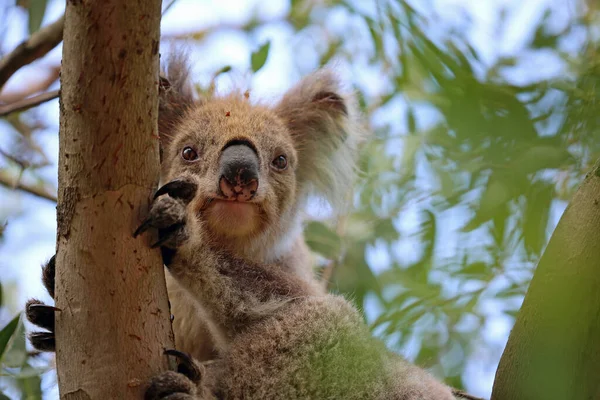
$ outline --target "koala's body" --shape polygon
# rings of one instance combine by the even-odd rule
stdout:
[[[326,294],[311,276],[298,226],[299,209],[310,191],[315,188],[333,200],[344,198],[354,172],[354,154],[359,137],[351,99],[343,94],[332,72],[322,71],[306,78],[287,93],[274,109],[251,105],[243,96],[232,96],[198,105],[189,102],[189,94],[175,86],[164,104],[167,110],[187,104],[168,124],[173,138],[164,145],[163,161],[165,181],[171,181],[161,188],[142,231],[151,226],[158,227],[162,245],[174,250],[167,266],[174,282],[199,304],[218,341],[218,362],[207,367],[187,359],[183,374],[169,372],[155,378],[147,392],[147,399],[212,399],[362,399],[453,400],[452,390],[389,350],[371,335],[358,311],[342,297]],[[211,146],[219,151],[206,154],[204,146]],[[232,228],[237,221],[239,229]]]

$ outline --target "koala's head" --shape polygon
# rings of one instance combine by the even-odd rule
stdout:
[[[163,180],[168,181],[182,175],[193,174],[199,181],[199,190],[194,204],[198,210],[198,215],[214,235],[231,239],[256,236],[269,230],[281,234],[284,226],[291,225],[299,205],[311,192],[323,195],[333,203],[345,198],[354,174],[354,156],[358,140],[356,124],[353,120],[353,105],[350,98],[341,94],[337,78],[329,71],[320,71],[306,78],[286,93],[278,104],[273,107],[254,105],[241,93],[207,99],[195,100],[188,76],[188,69],[182,59],[174,58],[169,64],[161,83],[159,118]]]

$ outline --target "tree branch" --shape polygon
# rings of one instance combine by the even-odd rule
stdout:
[[[23,66],[28,64],[42,57],[59,44],[62,40],[64,21],[64,16],[53,23],[41,29],[33,34],[18,46],[9,54],[0,61],[0,90],[11,76],[19,69]]]
[[[0,117],[3,117],[12,113],[17,112],[23,111],[59,97],[59,89],[54,91],[46,92],[35,96],[17,101],[13,103],[2,106],[0,106]]]
[[[47,200],[55,202],[57,201],[56,195],[48,192],[44,185],[32,185],[24,184],[21,180],[14,177],[9,173],[5,171],[0,171],[0,185],[4,186],[10,189],[16,189],[24,191],[28,193]]]
[[[7,91],[7,90],[0,92],[0,104],[4,105],[16,102],[23,99],[44,91],[47,91],[52,84],[58,80],[60,73],[60,65],[54,65],[49,68],[47,76],[40,75],[35,78],[42,78],[38,80],[33,80],[23,87],[18,90]]]

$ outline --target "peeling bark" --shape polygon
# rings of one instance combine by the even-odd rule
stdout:
[[[139,399],[150,377],[166,369],[168,365],[163,350],[173,344],[164,274],[159,251],[150,249],[143,241],[132,239],[132,233],[146,212],[150,197],[158,182],[160,169],[157,132],[158,58],[160,0],[116,1],[72,1],[66,3],[60,110],[60,139],[56,289],[56,304],[61,310],[56,317],[57,361],[58,382],[61,399]]]

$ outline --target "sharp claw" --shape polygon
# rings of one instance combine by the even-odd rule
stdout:
[[[37,350],[43,352],[55,352],[55,340],[54,333],[48,332],[34,332],[29,334],[29,339],[33,347]]]
[[[186,180],[180,179],[176,179],[172,181],[167,183],[158,189],[154,195],[154,199],[162,195],[167,194],[172,197],[181,199],[188,202],[192,200],[196,193],[197,188],[196,184]]]
[[[158,241],[151,245],[151,248],[156,248],[161,246],[167,242],[171,239],[173,234],[183,227],[186,224],[182,223],[178,223],[162,230],[159,230],[159,237],[160,237]]]
[[[63,310],[61,309],[56,307],[43,304],[29,304],[28,307],[28,309],[43,309],[55,311],[60,312]]]
[[[196,383],[200,382],[202,373],[190,355],[186,353],[173,349],[164,350],[164,354],[176,357],[180,362],[178,368],[178,372],[188,377],[191,381]]]
[[[26,307],[26,312],[25,314],[28,321],[37,326],[46,329],[50,331],[54,331],[55,322],[54,320],[55,316],[55,312],[63,311],[58,308],[44,304],[38,300],[32,299],[27,302]]]
[[[147,230],[151,227],[151,223],[150,225],[151,220],[152,219],[148,218],[139,226],[133,234],[133,238],[135,238],[139,235]]]
[[[174,349],[165,349],[164,354],[168,355],[173,356],[183,361],[188,363],[192,363],[193,362],[191,356],[187,353],[182,352]]]
[[[167,236],[166,236],[162,238],[158,240],[158,241],[151,245],[152,250],[153,249],[157,248],[161,246],[167,241],[168,241],[169,237]]]

